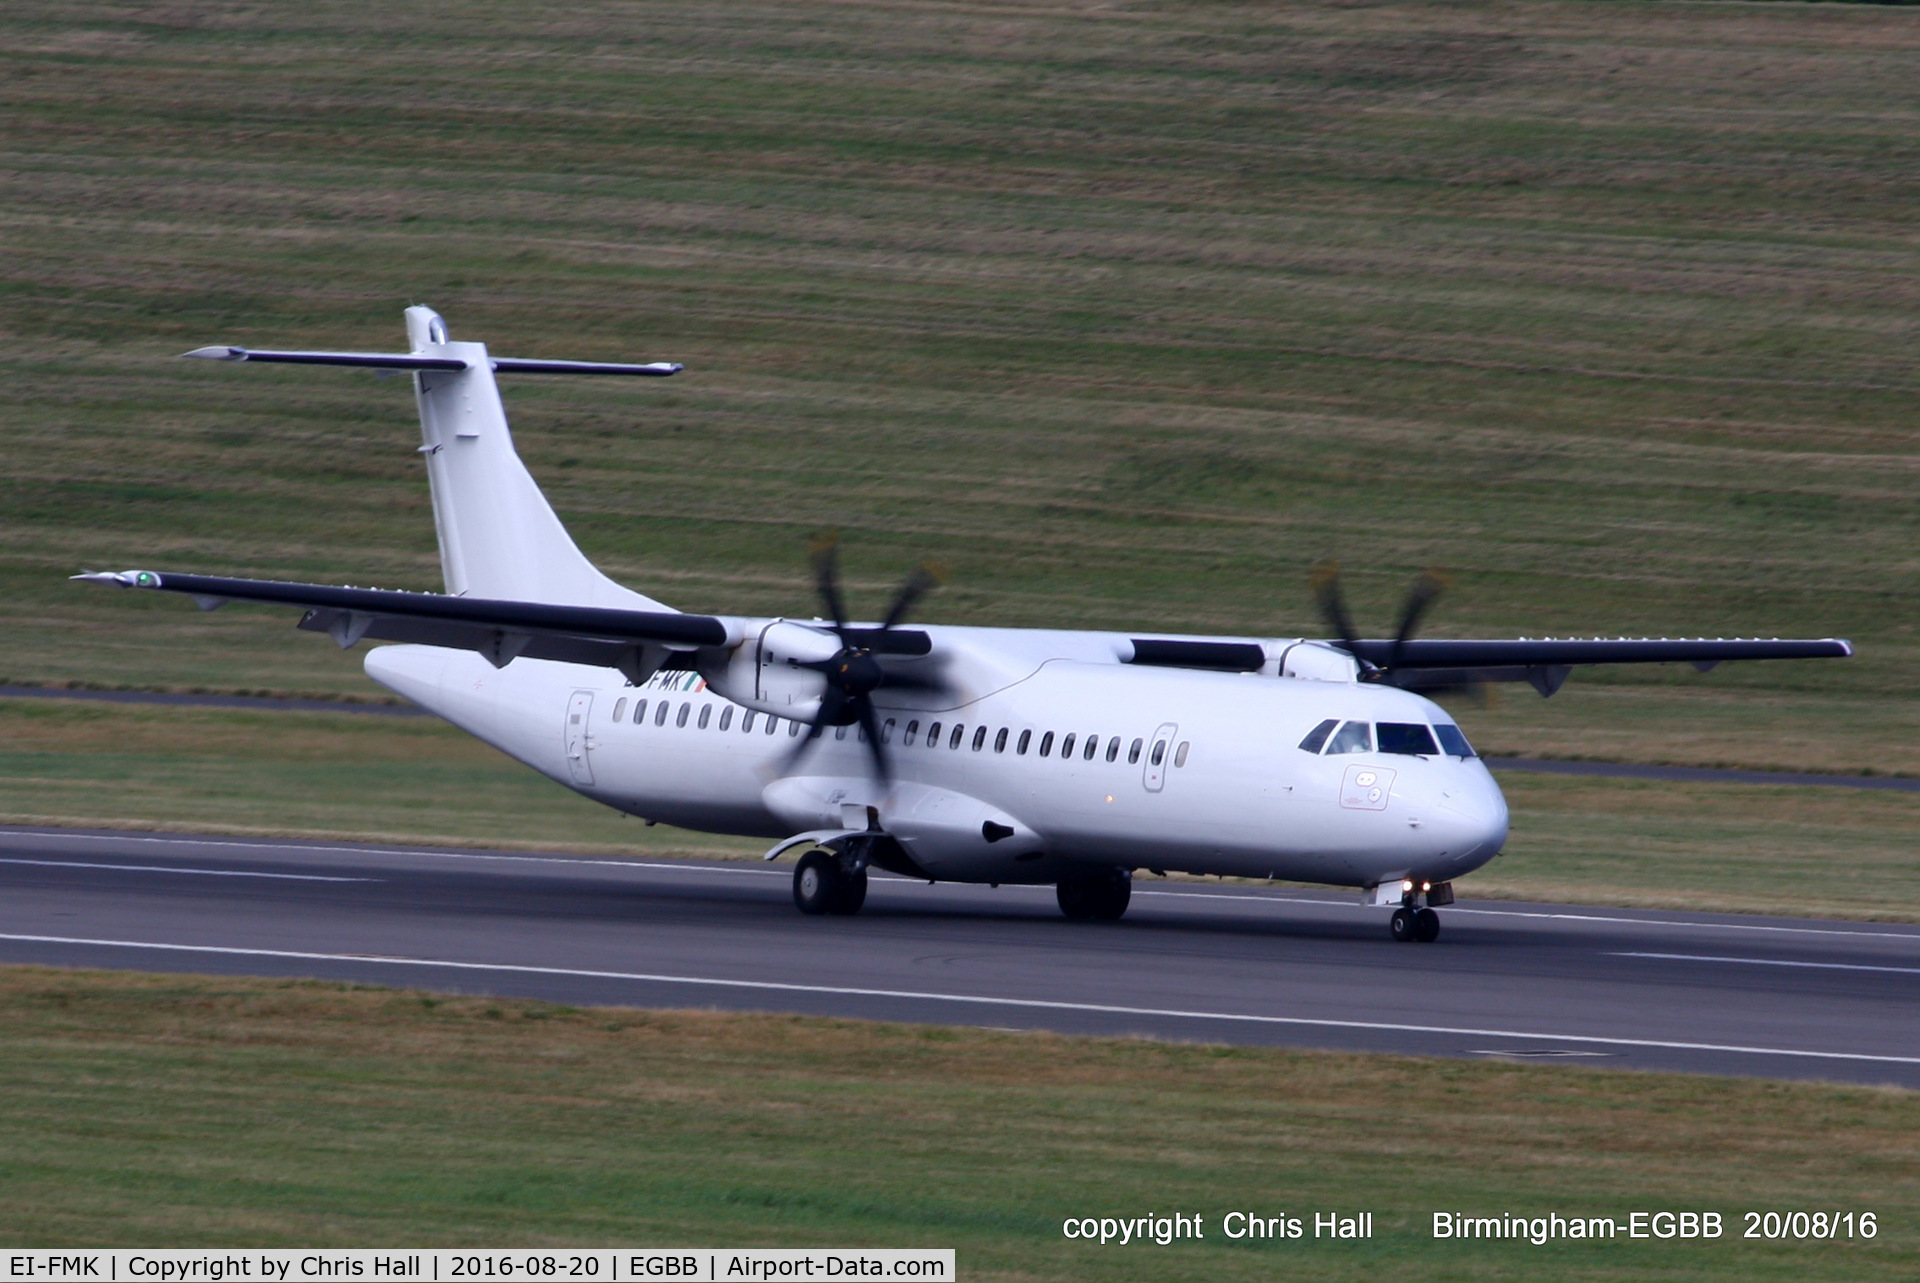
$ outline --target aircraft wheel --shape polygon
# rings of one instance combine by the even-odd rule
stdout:
[[[1418,925],[1415,911],[1403,907],[1395,910],[1390,919],[1390,935],[1395,942],[1414,942],[1417,938]]]
[[[1116,869],[1107,877],[1100,880],[1094,915],[1097,920],[1116,921],[1123,917],[1130,905],[1131,889],[1131,876],[1126,871]]]
[[[1056,886],[1056,895],[1063,915],[1070,919],[1112,921],[1121,919],[1130,904],[1131,877],[1125,870],[1111,869],[1062,879]]]
[[[1056,898],[1063,916],[1071,920],[1084,920],[1092,917],[1090,890],[1086,881],[1077,879],[1062,879],[1056,886]]]
[[[827,911],[839,915],[856,915],[863,906],[868,891],[868,876],[865,868],[851,874],[842,873],[839,893]]]
[[[1437,940],[1440,930],[1440,916],[1431,908],[1422,908],[1415,916],[1414,934],[1418,942],[1429,943]]]
[[[794,871],[793,896],[796,905],[803,914],[817,915],[835,912],[848,880],[842,871],[837,856],[825,850],[812,850],[802,857]],[[864,899],[865,886],[863,877],[859,889],[860,899]]]

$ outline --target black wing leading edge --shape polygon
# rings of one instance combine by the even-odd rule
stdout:
[[[207,610],[233,600],[306,607],[300,628],[328,633],[344,648],[365,639],[411,642],[477,651],[499,667],[520,656],[589,664],[622,670],[638,681],[671,660],[671,653],[732,645],[739,640],[737,629],[716,616],[481,599],[432,594],[147,571],[84,573],[75,579],[191,595]]]

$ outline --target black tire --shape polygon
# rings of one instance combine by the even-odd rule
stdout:
[[[1064,878],[1056,885],[1056,895],[1063,915],[1072,920],[1117,921],[1124,915],[1130,903],[1131,889],[1131,874],[1126,870],[1110,869]]]
[[[842,872],[840,889],[828,912],[838,915],[854,915],[860,911],[866,898],[868,887],[868,877],[865,868],[850,874]]]
[[[846,881],[837,856],[827,851],[815,849],[803,856],[796,867],[793,885],[793,895],[796,906],[804,914],[819,915],[837,911],[835,907],[842,895]],[[864,899],[864,878],[859,895]]]
[[[1403,907],[1395,910],[1391,917],[1389,926],[1392,939],[1396,942],[1414,942],[1417,937],[1417,923],[1415,911]]]
[[[1093,916],[1089,887],[1085,879],[1063,879],[1056,887],[1056,896],[1062,915],[1071,920],[1087,920]]]
[[[1131,892],[1131,874],[1126,871],[1117,869],[1100,881],[1093,916],[1096,920],[1109,921],[1118,921],[1124,916],[1130,904]]]
[[[1418,942],[1430,943],[1438,939],[1440,931],[1440,917],[1432,908],[1422,908],[1415,916],[1415,937]]]

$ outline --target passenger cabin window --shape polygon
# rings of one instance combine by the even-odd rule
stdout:
[[[1175,754],[1174,767],[1183,768],[1186,764],[1190,748],[1190,742],[1181,742]]]
[[[1335,733],[1325,751],[1328,755],[1371,752],[1373,745],[1370,723],[1358,721],[1348,721]]]
[[[621,721],[628,703],[627,699],[623,697],[617,700],[612,715],[612,721],[616,723]]]
[[[904,733],[902,742],[904,746],[912,747],[915,743],[917,733],[920,725],[917,720],[911,720],[907,723]]]
[[[658,727],[665,726],[670,710],[670,701],[662,700],[658,705],[654,724]]]
[[[749,710],[744,715],[742,720],[741,727],[743,734],[750,734],[753,730],[756,718],[756,712]]]
[[[849,728],[846,726],[840,726],[835,729],[834,738],[838,741],[845,741]]]
[[[993,747],[996,753],[1003,753],[1007,745],[1010,729],[1003,727],[996,734]]]
[[[1016,750],[1017,755],[1024,755],[1028,752],[1032,737],[1032,730],[1023,730],[1018,738]]]
[[[1116,762],[1121,746],[1121,739],[1117,736],[1112,738],[1108,746],[1105,760],[1109,763]]]
[[[698,728],[703,730],[707,728],[710,722],[712,713],[712,706],[703,704],[699,715],[697,724]]]
[[[802,729],[802,724],[797,721],[789,720],[788,731],[789,737],[797,737]]]
[[[645,699],[640,699],[635,703],[632,715],[633,724],[638,725],[643,724],[648,707],[649,701]]]
[[[1330,718],[1321,722],[1308,733],[1298,746],[1302,751],[1318,754],[1340,721],[1336,718]]]
[[[1099,745],[1099,736],[1088,734],[1083,752],[1083,760],[1092,761],[1096,755]]]
[[[733,709],[730,705],[722,709],[718,727],[719,730],[724,732],[730,729],[733,718]]]
[[[768,715],[765,726],[765,734],[771,736],[775,734],[780,720],[777,716],[772,715]]]
[[[1377,728],[1379,751],[1384,754],[1431,756],[1438,755],[1439,749],[1430,730],[1425,724],[1411,723],[1378,723]]]
[[[1055,738],[1053,732],[1048,732],[1043,735],[1040,743],[1038,752],[1040,757],[1045,757],[1049,756]]]
[[[976,729],[971,744],[972,751],[979,752],[984,748],[988,728],[983,725]]]
[[[676,728],[684,728],[688,721],[691,710],[691,703],[683,703],[680,708],[676,717]]]
[[[964,733],[964,724],[955,724],[951,732],[948,746],[950,750],[958,750],[962,741]]]
[[[1446,754],[1464,759],[1471,758],[1477,755],[1466,738],[1456,724],[1435,724],[1434,729],[1441,745]]]
[[[1068,733],[1062,742],[1060,755],[1063,760],[1072,758],[1076,737],[1074,733]]]
[[[1142,753],[1144,743],[1143,739],[1136,738],[1129,747],[1127,759],[1129,765],[1138,764]]]
[[[883,744],[891,743],[894,729],[896,725],[896,719],[888,718],[882,725],[880,738]]]
[[[926,748],[938,748],[942,730],[942,723],[935,721],[928,728],[925,740]]]
[[[1166,741],[1155,741],[1150,757],[1150,764],[1154,766],[1160,766],[1164,759],[1167,745]]]

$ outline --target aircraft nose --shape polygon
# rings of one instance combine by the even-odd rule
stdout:
[[[1485,860],[1498,852],[1508,836],[1509,812],[1502,791],[1482,762],[1475,759],[1461,763],[1461,769],[1443,788],[1439,806],[1449,832],[1449,854],[1456,858]]]

